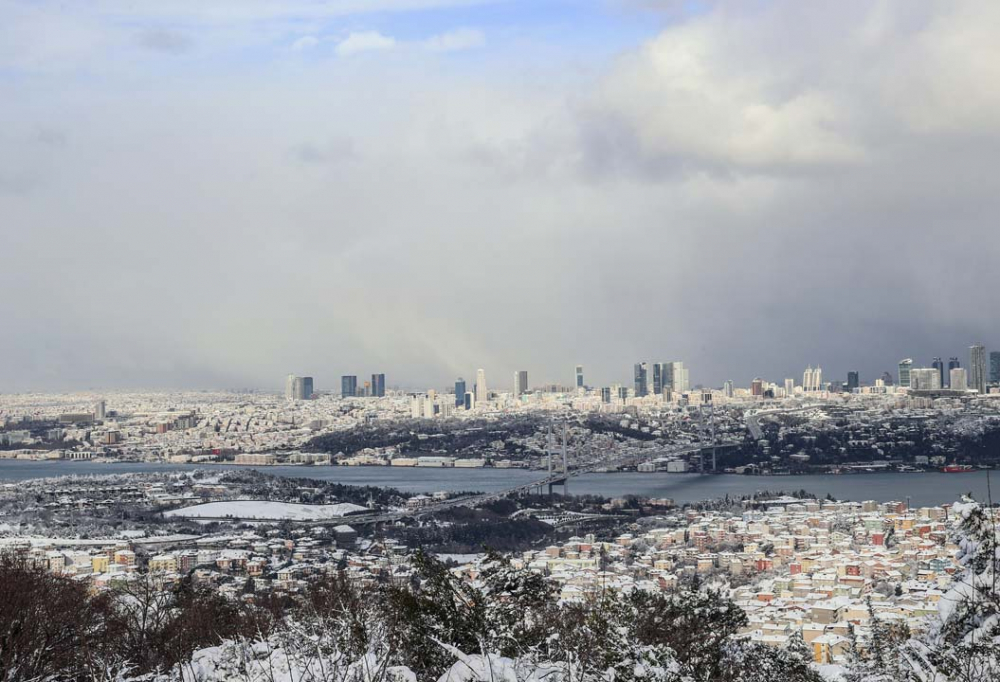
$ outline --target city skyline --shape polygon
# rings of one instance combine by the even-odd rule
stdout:
[[[313,374],[327,388],[354,367],[378,368],[399,385],[430,386],[485,366],[498,386],[522,368],[535,378],[573,385],[572,364],[583,363],[589,386],[623,382],[634,359],[684,358],[696,384],[796,376],[811,362],[842,382],[853,369],[867,382],[912,356],[918,366],[954,354],[968,366],[968,345],[994,336],[990,290],[975,273],[988,273],[1000,256],[994,217],[1000,212],[993,148],[1000,139],[1000,100],[991,95],[1000,49],[990,28],[1000,20],[997,3],[819,3],[486,1],[229,3],[226,10],[186,1],[67,3],[3,3],[6,29],[0,36],[0,98],[6,104],[0,146],[0,208],[7,226],[0,310],[0,391],[117,387],[274,388],[289,371]],[[941,261],[941,244],[963,244],[961,277]]]

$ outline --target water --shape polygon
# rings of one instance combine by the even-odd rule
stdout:
[[[569,480],[569,493],[613,497],[631,494],[649,497],[666,497],[678,502],[690,502],[725,496],[738,497],[764,490],[789,492],[803,489],[821,497],[829,494],[838,499],[861,500],[905,500],[908,496],[913,506],[941,504],[957,500],[961,494],[971,492],[978,499],[987,499],[987,471],[951,474],[935,472],[760,477],[756,476],[648,473],[588,474]],[[256,469],[281,476],[313,478],[348,484],[392,487],[409,492],[460,491],[496,491],[537,480],[543,473],[516,469],[445,469],[389,467],[271,466]],[[40,462],[20,460],[0,460],[0,480],[9,482],[51,476],[183,471],[197,469],[255,468],[230,465],[191,465],[70,462]],[[996,487],[995,498],[1000,501],[1000,487]],[[1000,474],[991,483],[1000,486]]]

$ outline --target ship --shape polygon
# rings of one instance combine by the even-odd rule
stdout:
[[[969,472],[974,470],[971,465],[950,465],[942,468],[942,472],[947,473],[960,473]]]

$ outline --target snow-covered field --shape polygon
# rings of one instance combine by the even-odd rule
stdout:
[[[323,520],[339,518],[354,512],[366,511],[365,507],[349,503],[326,505],[312,505],[256,500],[242,500],[238,501],[213,502],[166,511],[164,517],[210,518],[222,518],[229,517],[243,519],[308,520]]]

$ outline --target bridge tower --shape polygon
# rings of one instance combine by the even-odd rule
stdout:
[[[561,485],[563,495],[568,495],[568,456],[567,449],[568,445],[567,424],[563,424],[562,444],[561,448],[562,452],[562,472],[558,472],[554,470],[553,457],[553,447],[551,429],[551,425],[549,428],[548,445],[548,486],[549,496],[553,495],[553,486]],[[561,477],[557,474],[562,473]]]
[[[703,432],[707,431],[711,440],[711,469],[714,473],[717,469],[717,449],[716,428],[714,410],[714,405],[710,403],[700,405],[698,413],[700,425]],[[699,473],[705,473],[705,448],[699,451]]]

